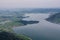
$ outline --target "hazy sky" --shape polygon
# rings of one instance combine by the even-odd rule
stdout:
[[[0,8],[60,8],[60,0],[0,0]]]

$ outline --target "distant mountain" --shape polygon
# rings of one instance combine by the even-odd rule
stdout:
[[[56,13],[52,15],[48,18],[45,20],[55,23],[60,23],[60,13]]]
[[[55,12],[60,12],[60,9],[46,9],[40,8],[37,8],[33,9],[23,10],[20,12],[25,13],[44,13]]]
[[[20,9],[16,8],[18,9],[0,9],[0,14],[4,13],[5,14],[11,14],[24,13],[43,13],[56,12],[60,12],[60,9],[56,8],[18,8]]]

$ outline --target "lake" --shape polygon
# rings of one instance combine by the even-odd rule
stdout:
[[[59,24],[55,24],[47,21],[45,19],[49,17],[50,14],[24,14],[27,16],[31,16],[28,18],[22,19],[24,20],[28,20],[28,21],[32,20],[35,21],[39,21],[39,23],[35,24],[30,24],[23,26],[19,27],[15,27],[13,28],[16,33],[25,35],[29,37],[33,40],[60,40],[60,25]]]

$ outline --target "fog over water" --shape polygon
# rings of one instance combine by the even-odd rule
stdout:
[[[33,39],[31,40],[46,40],[44,39],[49,40],[60,40],[60,25],[59,24],[55,24],[47,21],[45,19],[49,17],[50,14],[25,14],[31,17],[23,19],[26,20],[32,20],[39,21],[39,23],[35,24],[33,24],[29,25],[29,24],[25,26],[18,27],[12,28],[14,29],[16,33],[21,34],[27,35],[29,37]]]

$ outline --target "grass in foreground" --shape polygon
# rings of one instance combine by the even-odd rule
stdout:
[[[0,40],[31,40],[31,39],[23,35],[19,35],[14,33],[3,31],[0,30]]]
[[[2,34],[2,35],[0,35],[1,38],[0,40],[32,40],[28,37],[20,34],[17,34],[12,30],[12,27],[14,27],[14,26],[16,27],[16,26],[20,26],[23,25],[22,23],[16,22],[15,21],[14,22],[8,22],[2,25],[0,25],[0,34]],[[6,37],[6,36],[8,36]],[[8,37],[8,38],[7,38]]]

